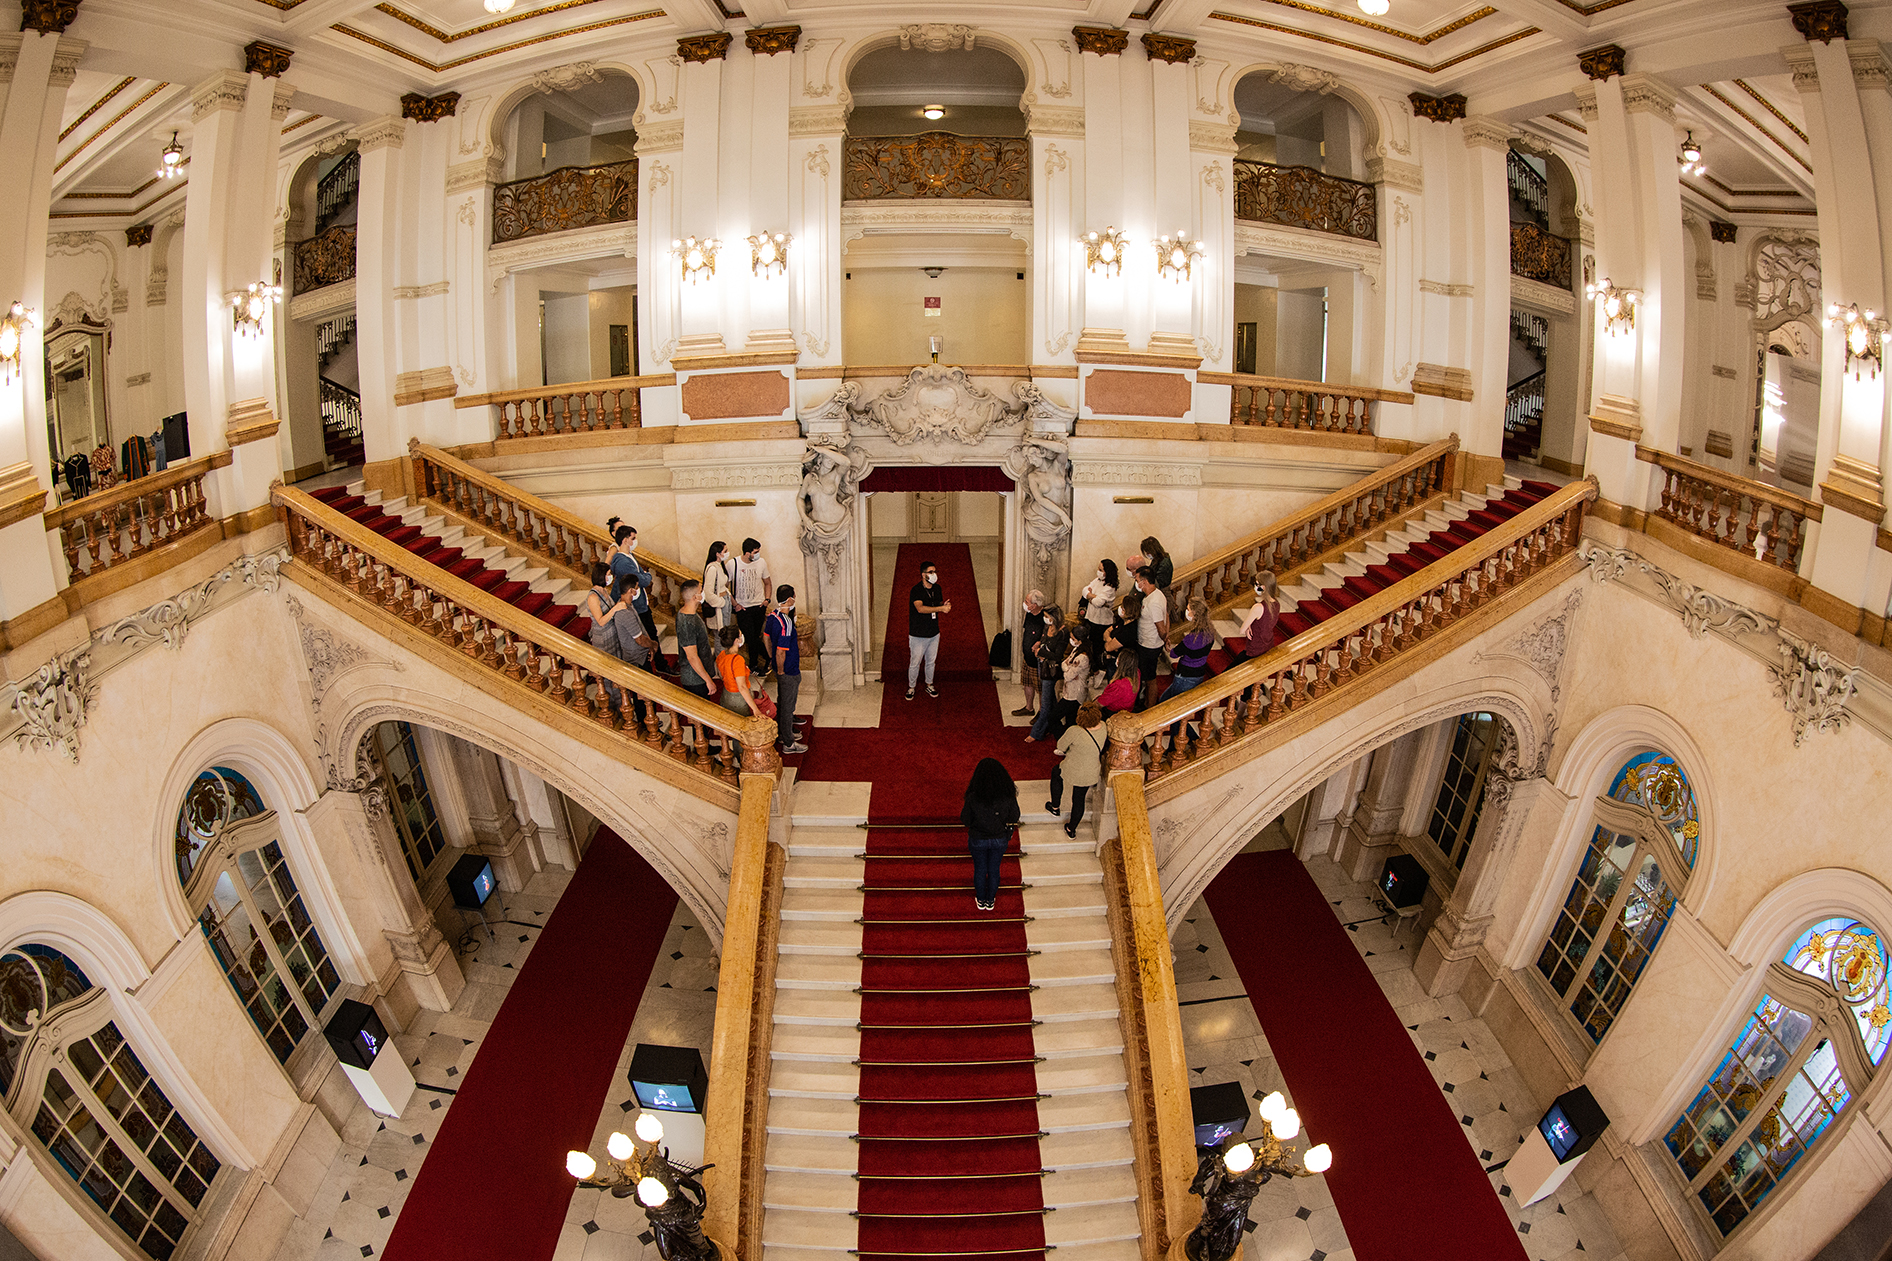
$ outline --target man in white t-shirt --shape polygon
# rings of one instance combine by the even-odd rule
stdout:
[[[767,674],[771,669],[764,644],[763,624],[769,610],[771,581],[767,564],[761,555],[761,543],[753,538],[743,540],[741,554],[736,564],[731,594],[736,625],[743,631],[744,653],[756,675]]]
[[[1137,648],[1143,692],[1147,694],[1148,685],[1155,676],[1170,627],[1167,599],[1163,591],[1155,585],[1151,568],[1144,565],[1135,571],[1135,581],[1142,598],[1142,610],[1137,625]],[[1137,709],[1144,708],[1140,695]]]

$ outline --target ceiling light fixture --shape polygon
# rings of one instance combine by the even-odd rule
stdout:
[[[945,111],[943,105],[931,104],[923,107],[922,114],[924,118],[935,121],[943,118]]]
[[[1079,244],[1085,248],[1088,270],[1113,278],[1120,274],[1123,256],[1128,244],[1125,234],[1113,226],[1109,226],[1101,233],[1092,231],[1079,238]]]
[[[1701,146],[1692,139],[1692,131],[1688,131],[1681,147],[1679,161],[1681,175],[1699,175],[1705,173],[1705,166],[1702,160]]]
[[[171,179],[181,175],[185,157],[183,148],[178,140],[178,133],[174,130],[171,140],[161,152],[161,161],[156,173],[160,178]]]
[[[484,0],[484,7],[487,12],[497,15],[508,13],[513,7],[514,0]]]
[[[1201,240],[1191,240],[1186,234],[1179,231],[1174,238],[1167,235],[1160,236],[1155,243],[1159,273],[1179,283],[1191,278],[1194,264],[1205,257],[1205,250]]]
[[[1390,7],[1389,0],[1358,0],[1358,6],[1362,12],[1370,16],[1379,17],[1386,15]]]

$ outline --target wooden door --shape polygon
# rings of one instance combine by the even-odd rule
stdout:
[[[913,499],[912,541],[920,543],[942,543],[952,541],[954,536],[953,519],[953,494],[949,492],[915,492]]]

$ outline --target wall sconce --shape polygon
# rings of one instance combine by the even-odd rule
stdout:
[[[234,331],[252,336],[262,336],[265,317],[272,302],[280,301],[282,294],[282,286],[261,282],[253,282],[242,292],[235,294],[231,297]]]
[[[1700,145],[1692,140],[1692,130],[1686,133],[1685,139],[1681,147],[1679,161],[1681,175],[1699,175],[1705,172],[1705,166],[1702,160],[1702,151]]]
[[[1101,233],[1092,231],[1079,238],[1079,242],[1086,250],[1087,268],[1091,271],[1114,277],[1120,274],[1123,255],[1127,245],[1126,234],[1110,225]]]
[[[786,265],[786,252],[793,238],[787,233],[761,233],[747,238],[752,250],[752,271],[757,278],[784,274]]]
[[[1159,273],[1179,282],[1191,278],[1194,263],[1205,258],[1205,251],[1201,241],[1188,238],[1186,234],[1180,232],[1173,238],[1166,235],[1159,237],[1155,243]]]
[[[673,241],[671,252],[680,259],[684,277],[694,282],[714,275],[717,255],[721,247],[721,242],[713,238],[697,239],[693,235]]]
[[[936,121],[943,118],[945,111],[943,105],[931,104],[923,107],[922,116],[930,121]]]
[[[1845,371],[1853,372],[1855,380],[1859,380],[1859,365],[1869,365],[1871,375],[1876,378],[1882,365],[1884,344],[1892,339],[1892,324],[1869,308],[1862,313],[1856,303],[1843,307],[1830,303],[1824,323],[1830,327],[1838,323],[1843,327],[1845,338]]]
[[[1600,281],[1585,285],[1586,297],[1598,302],[1605,317],[1605,333],[1632,332],[1635,326],[1635,312],[1641,297],[1640,290],[1615,287],[1606,276]]]
[[[157,176],[164,179],[171,179],[182,175],[185,158],[184,151],[178,140],[178,133],[174,130],[171,140],[162,150],[160,164],[156,172]]]
[[[10,386],[18,377],[24,339],[28,330],[39,327],[37,314],[16,299],[11,305],[6,315],[0,319],[0,379]]]

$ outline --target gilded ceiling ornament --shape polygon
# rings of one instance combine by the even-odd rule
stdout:
[[[678,54],[684,63],[706,63],[710,61],[725,59],[733,37],[728,31],[679,38],[677,42]]]
[[[265,78],[278,78],[288,70],[293,54],[292,50],[257,40],[244,46],[246,73],[258,74]]]
[[[151,223],[132,225],[126,229],[127,248],[135,248],[151,244],[154,229]]]
[[[1848,10],[1840,0],[1813,0],[1809,3],[1789,5],[1788,10],[1794,27],[1806,40],[1830,43],[1833,39],[1848,40]]]
[[[782,52],[794,53],[802,30],[799,25],[749,29],[744,36],[748,49],[754,54],[772,56]]]
[[[1150,59],[1168,64],[1187,63],[1194,59],[1196,52],[1196,40],[1151,33],[1146,33],[1140,39]]]
[[[1579,68],[1592,80],[1605,81],[1612,77],[1624,74],[1626,54],[1624,49],[1618,45],[1610,44],[1578,53]]]
[[[1121,29],[1079,26],[1073,28],[1073,35],[1079,51],[1101,55],[1119,55],[1126,50],[1129,32]]]
[[[431,97],[409,92],[401,97],[402,117],[421,123],[432,123],[455,115],[461,96],[456,92],[449,92]]]
[[[1443,96],[1432,96],[1414,91],[1408,96],[1413,113],[1417,117],[1441,123],[1449,123],[1466,117],[1466,98],[1461,92]]]
[[[1731,222],[1711,220],[1709,226],[1711,237],[1713,241],[1721,243],[1735,243],[1737,239],[1737,225]]]
[[[59,34],[64,32],[69,24],[75,20],[80,0],[22,0],[22,31],[32,30],[42,34]]]

